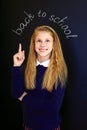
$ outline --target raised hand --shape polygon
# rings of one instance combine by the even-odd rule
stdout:
[[[25,53],[23,49],[22,51],[22,46],[20,42],[19,46],[18,51],[17,53],[13,55],[13,66],[21,66],[25,59]]]

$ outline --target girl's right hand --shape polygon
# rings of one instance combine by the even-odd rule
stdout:
[[[22,46],[20,42],[18,51],[15,55],[14,53],[13,60],[13,66],[21,66],[25,59],[25,52],[26,51],[22,50]]]

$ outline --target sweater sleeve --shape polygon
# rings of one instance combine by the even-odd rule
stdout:
[[[22,72],[21,67],[12,67],[11,78],[11,93],[12,97],[17,99],[18,98],[22,95],[25,90],[25,85],[24,81],[23,70]]]
[[[52,100],[54,103],[57,110],[60,111],[63,101],[64,97],[64,93],[65,93],[66,86],[61,87],[61,85],[59,85],[58,88],[53,90],[52,96]]]
[[[65,86],[61,87],[60,83],[57,88],[58,89],[53,89],[53,91],[51,92],[49,97],[47,101],[46,99],[46,104],[45,105],[46,109],[50,109],[50,111],[54,111],[53,110],[58,113],[59,113],[63,102],[65,90],[67,88]]]

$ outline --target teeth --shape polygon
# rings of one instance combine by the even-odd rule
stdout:
[[[46,49],[38,49],[42,51],[48,50]]]

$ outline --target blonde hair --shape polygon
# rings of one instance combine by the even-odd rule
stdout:
[[[35,38],[38,32],[43,31],[49,32],[52,35],[53,39],[53,48],[52,53],[50,58],[50,62],[48,68],[47,68],[45,73],[44,76],[42,84],[42,88],[46,89],[51,92],[52,91],[54,86],[57,87],[59,82],[61,83],[61,86],[65,86],[64,85],[67,79],[67,68],[63,55],[61,47],[59,38],[56,32],[51,27],[44,25],[42,26],[40,26],[36,28],[31,38],[29,52],[28,58],[25,70],[25,78],[26,88],[29,89],[34,89],[35,87],[36,71],[36,63],[37,57],[35,49]]]

